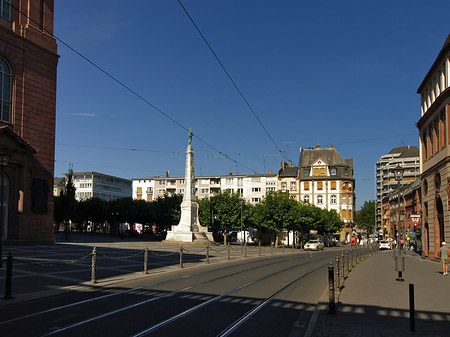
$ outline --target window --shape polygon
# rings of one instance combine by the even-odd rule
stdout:
[[[310,185],[309,182],[304,182],[304,190],[309,190],[310,189]]]
[[[273,192],[275,191],[275,187],[266,187],[266,192],[274,191]]]
[[[243,188],[239,188],[237,189],[237,193],[239,193],[242,197],[243,193]]]
[[[252,192],[261,192],[261,188],[257,187],[258,188],[252,188]]]
[[[342,197],[342,203],[344,206],[347,202],[347,201],[346,197]]]
[[[308,195],[304,196],[303,202],[304,201],[305,203],[309,203],[310,199]]]
[[[317,198],[317,203],[319,204],[323,204],[323,196],[322,195],[318,195]]]
[[[183,179],[179,180],[179,183],[182,185],[186,184],[185,183],[185,181],[186,180]]]
[[[297,190],[296,183],[297,182],[291,182],[290,186],[290,190],[292,191],[296,191]]]
[[[322,176],[326,174],[326,168],[322,167],[321,169],[320,167],[320,175]]]
[[[319,168],[314,168],[314,176],[318,176],[320,171]]]
[[[331,181],[331,190],[336,190],[337,186],[336,188],[337,184],[336,186],[336,181]]]
[[[0,98],[0,120],[7,123],[11,123],[11,71],[10,67],[6,61],[2,58],[0,58],[0,83],[1,87]]]
[[[287,184],[286,182],[282,182],[281,185],[281,190],[282,192],[286,192],[287,190]]]
[[[1,17],[2,17],[8,20],[11,20],[10,14],[10,10],[11,6],[10,4],[11,0],[1,0],[1,9],[0,7],[1,13]]]
[[[164,180],[160,181],[159,180],[159,185],[163,185],[161,186],[166,185],[166,181]]]
[[[427,154],[428,154],[427,148],[428,150],[427,141],[427,131],[426,128],[423,132],[422,137],[423,157],[425,162],[428,158]]]
[[[337,202],[337,196],[336,195],[332,195],[331,198],[331,204],[336,204]]]
[[[337,174],[337,170],[334,166],[333,168],[331,168],[330,172],[332,176],[336,175]]]
[[[349,168],[347,167],[345,167],[344,173],[347,177],[349,174]]]
[[[341,212],[342,218],[347,218],[347,210],[345,209],[344,208]]]
[[[158,192],[160,194],[164,194],[165,192],[165,190],[163,189],[159,189]]]
[[[310,174],[310,168],[304,168],[303,171],[303,175],[305,176],[309,176]]]
[[[179,192],[180,194],[184,194],[185,193],[185,189],[180,189]]]
[[[203,188],[202,190],[201,188],[201,193],[204,194],[209,194],[209,189],[207,188]]]
[[[233,178],[226,178],[226,184],[229,184],[227,185],[233,184]]]
[[[322,181],[318,181],[317,184],[317,189],[319,190],[323,190],[323,182]]]
[[[260,201],[260,198],[252,198],[252,202],[255,202],[256,203]]]

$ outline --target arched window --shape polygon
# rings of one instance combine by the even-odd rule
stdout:
[[[11,123],[11,69],[7,62],[2,58],[0,56],[0,120],[7,123]]]

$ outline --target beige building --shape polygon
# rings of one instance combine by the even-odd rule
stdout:
[[[450,158],[449,135],[450,89],[450,34],[417,91],[421,96],[421,118],[417,123],[420,139],[420,168],[422,184],[422,210],[423,232],[423,255],[433,257],[441,242],[450,239]]]

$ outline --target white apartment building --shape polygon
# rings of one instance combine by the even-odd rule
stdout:
[[[265,175],[237,175],[215,176],[199,176],[195,178],[195,192],[198,199],[203,199],[211,196],[220,191],[230,190],[241,195],[247,201],[254,204],[258,203],[268,191],[276,191],[277,176],[274,174],[267,174]],[[184,177],[160,177],[138,178],[132,180],[133,188],[133,199],[151,201],[166,194],[174,194],[172,193],[184,194]]]
[[[400,183],[402,185],[409,185],[419,177],[420,173],[420,167],[419,150],[416,146],[406,146],[393,148],[388,154],[382,155],[376,163],[375,171],[376,175],[376,227],[379,232],[382,226],[382,200],[398,187],[398,183],[395,179],[394,171],[398,164],[404,169],[403,178]]]
[[[75,198],[79,201],[95,197],[106,201],[113,200],[124,197],[132,197],[132,182],[133,181],[117,177],[111,176],[96,172],[78,172],[73,174],[73,183],[76,190]]]

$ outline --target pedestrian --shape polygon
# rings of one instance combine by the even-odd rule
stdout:
[[[443,270],[443,275],[447,275],[448,273],[448,262],[449,250],[446,246],[446,242],[442,242],[442,245],[440,249],[438,250],[437,255],[440,255],[441,259],[442,266]]]

